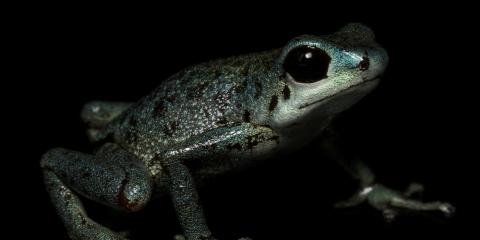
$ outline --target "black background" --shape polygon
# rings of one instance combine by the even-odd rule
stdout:
[[[42,154],[50,148],[59,146],[86,152],[91,151],[78,113],[84,103],[92,99],[133,101],[148,93],[164,79],[188,65],[215,58],[281,47],[290,39],[301,34],[329,34],[349,22],[362,22],[373,28],[379,41],[389,52],[390,64],[377,90],[339,118],[337,125],[354,151],[372,166],[380,181],[397,189],[404,189],[412,180],[426,185],[425,200],[447,200],[457,206],[459,212],[447,222],[440,214],[401,217],[392,224],[384,223],[380,214],[367,206],[344,210],[333,209],[332,204],[351,195],[355,190],[355,184],[335,164],[317,154],[313,145],[298,153],[268,162],[239,175],[222,177],[219,181],[200,190],[210,227],[219,239],[235,239],[242,236],[249,236],[255,239],[329,239],[331,235],[336,237],[369,236],[380,238],[396,236],[443,236],[449,232],[459,236],[479,222],[471,217],[477,210],[470,204],[477,188],[473,164],[478,157],[467,154],[476,143],[474,129],[470,127],[475,110],[475,68],[470,59],[477,52],[473,39],[472,17],[466,9],[451,6],[427,7],[392,5],[388,6],[374,5],[363,8],[330,7],[301,4],[277,8],[233,5],[198,8],[145,7],[141,9],[115,6],[53,6],[31,7],[6,21],[12,28],[12,74],[7,85],[2,86],[5,107],[4,118],[13,122],[3,126],[5,131],[14,133],[8,139],[12,153],[5,161],[16,165],[5,169],[6,185],[12,188],[5,196],[12,204],[3,206],[14,213],[7,219],[16,233],[22,235],[33,233],[37,238],[66,239],[66,233],[44,190],[38,163]],[[169,239],[180,231],[169,198],[152,202],[145,210],[129,216],[108,211],[103,207],[87,202],[87,210],[94,219],[118,229],[133,228],[132,239]]]

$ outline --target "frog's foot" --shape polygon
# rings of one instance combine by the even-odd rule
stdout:
[[[380,184],[375,184],[362,189],[349,199],[335,204],[335,207],[352,207],[360,204],[366,201],[373,207],[381,211],[386,221],[390,222],[394,220],[399,213],[403,210],[420,211],[441,211],[446,217],[450,217],[454,213],[455,209],[450,203],[436,201],[432,202],[423,202],[409,198],[412,194],[423,192],[423,186],[416,183],[412,183],[403,194],[388,188]]]
[[[101,137],[101,130],[110,122],[122,113],[129,107],[133,104],[132,103],[122,102],[95,101],[91,101],[84,105],[81,112],[81,118],[83,122],[87,124],[88,128],[87,133],[88,138],[93,142],[98,141]]]
[[[105,125],[125,111],[129,107],[133,104],[132,103],[124,102],[95,101],[92,101],[85,104],[82,109],[81,113],[81,117],[84,122],[91,128],[101,128],[105,126]]]

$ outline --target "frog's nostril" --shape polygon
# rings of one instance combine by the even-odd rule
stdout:
[[[360,71],[364,71],[368,70],[370,65],[370,61],[368,57],[363,57],[363,59],[359,62],[358,66],[360,70]]]

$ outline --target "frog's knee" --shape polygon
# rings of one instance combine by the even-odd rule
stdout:
[[[127,175],[120,186],[117,196],[118,206],[119,204],[120,208],[129,212],[134,212],[142,209],[149,202],[152,192],[153,187],[152,182],[149,176],[136,176],[134,177]]]

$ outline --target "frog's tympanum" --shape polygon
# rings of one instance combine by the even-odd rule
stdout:
[[[164,194],[171,196],[183,233],[178,239],[214,239],[207,225],[197,191],[197,187],[213,177],[248,167],[260,161],[297,150],[313,140],[320,138],[319,144],[332,154],[359,183],[360,189],[351,199],[337,204],[336,207],[349,207],[365,202],[382,212],[387,220],[392,220],[402,209],[415,210],[437,210],[450,216],[454,208],[446,202],[423,202],[411,199],[411,195],[424,189],[418,184],[413,184],[404,192],[395,191],[376,182],[372,173],[366,165],[355,159],[349,159],[334,149],[331,139],[334,135],[328,126],[335,115],[349,108],[374,89],[387,66],[388,58],[386,51],[375,41],[373,32],[362,24],[349,24],[334,34],[323,36],[302,35],[289,41],[283,48],[205,62],[182,70],[163,82],[152,92],[135,103],[95,101],[86,104],[81,113],[82,118],[88,126],[87,134],[92,143],[97,147],[93,155],[56,147],[44,154],[41,163],[47,190],[56,209],[72,239],[127,239],[122,235],[114,232],[95,222],[87,216],[78,195],[113,208],[128,211],[137,211],[143,208],[152,197]]]

